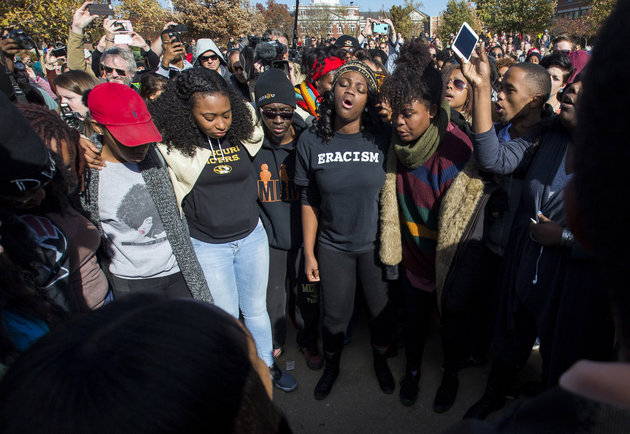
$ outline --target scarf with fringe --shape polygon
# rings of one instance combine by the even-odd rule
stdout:
[[[314,117],[318,117],[318,109],[320,101],[320,96],[318,92],[313,85],[305,81],[296,86],[295,88],[297,103],[298,106],[305,110]]]

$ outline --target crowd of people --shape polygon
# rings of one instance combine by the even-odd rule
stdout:
[[[291,393],[301,379],[280,368],[289,327],[296,327],[298,347],[310,369],[323,371],[312,395],[325,400],[339,381],[341,355],[351,336],[357,297],[362,294],[367,309],[375,379],[384,394],[398,393],[402,406],[413,406],[418,398],[423,355],[435,310],[439,311],[443,375],[432,406],[436,413],[448,412],[456,400],[461,369],[491,363],[486,389],[451,432],[585,432],[626,432],[630,426],[629,369],[627,365],[630,309],[625,278],[626,262],[623,197],[628,184],[621,175],[628,161],[622,117],[627,113],[609,84],[619,80],[627,60],[619,57],[614,44],[629,32],[624,22],[630,3],[620,0],[591,53],[583,50],[571,36],[485,34],[469,60],[456,57],[448,45],[428,35],[404,41],[389,19],[369,20],[357,35],[324,40],[305,38],[291,48],[287,34],[278,30],[227,41],[187,38],[185,26],[170,22],[153,42],[109,17],[102,20],[103,37],[89,50],[83,33],[99,19],[85,2],[74,14],[67,41],[40,45],[24,31],[5,31],[0,42],[0,321],[0,424],[5,432],[292,432],[287,419],[272,401],[272,387]],[[482,421],[518,392],[533,397],[497,427]],[[518,385],[517,375],[537,346],[543,362],[539,381]],[[405,347],[405,371],[393,373],[387,362],[398,346]]]

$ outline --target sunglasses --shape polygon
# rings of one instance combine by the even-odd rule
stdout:
[[[454,88],[458,90],[458,91],[462,91],[467,88],[467,83],[459,79],[454,79],[447,81],[447,87],[448,85],[448,84],[453,83]]]
[[[120,76],[126,76],[127,74],[128,73],[124,70],[116,68],[113,68],[106,66],[103,65],[102,68],[106,74],[111,74],[115,71]]]
[[[238,65],[233,65],[235,66],[231,66],[233,67],[231,68],[233,72],[239,71],[243,71],[245,69],[242,66]]]
[[[218,55],[214,54],[213,55],[207,56],[202,56],[199,58],[200,62],[215,61],[218,59]]]
[[[280,116],[282,120],[289,120],[293,119],[294,112],[274,112],[261,110],[262,115],[268,120],[272,120],[276,119],[276,117]]]
[[[493,57],[499,59],[497,58],[502,58],[503,56],[503,54],[502,53],[494,52],[490,52],[489,55]]]

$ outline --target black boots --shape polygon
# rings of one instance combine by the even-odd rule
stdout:
[[[339,374],[340,364],[340,359],[343,347],[344,333],[331,334],[328,330],[324,329],[322,332],[322,339],[324,354],[325,365],[323,374],[316,386],[314,392],[315,399],[320,400],[326,398],[332,389],[333,385]]]
[[[481,399],[468,409],[463,418],[485,419],[491,413],[502,408],[505,404],[506,397],[509,393],[515,378],[518,370],[513,364],[497,359],[493,362],[485,392]]]
[[[464,420],[470,418],[483,420],[491,413],[502,408],[505,404],[505,399],[504,395],[495,389],[488,387],[480,400],[470,407],[464,416]]]
[[[339,369],[341,352],[330,353],[326,352],[324,354],[325,362],[324,371],[322,376],[315,387],[314,394],[315,399],[320,400],[326,398],[332,389],[333,385],[339,374]]]
[[[433,406],[434,412],[441,413],[448,411],[454,403],[457,394],[459,383],[457,372],[449,370],[444,370],[442,382],[436,394]]]
[[[373,348],[373,354],[374,366],[375,374],[381,389],[384,393],[389,394],[393,393],[395,388],[395,384],[394,379],[390,370],[387,363],[387,350],[380,350]]]
[[[420,370],[412,371],[407,371],[407,372],[400,382],[400,388],[399,397],[402,404],[406,406],[412,406],[416,402],[418,394],[418,385],[420,377]]]

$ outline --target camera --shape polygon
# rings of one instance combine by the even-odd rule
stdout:
[[[83,128],[83,121],[81,117],[78,113],[72,111],[68,105],[64,103],[60,104],[61,116],[63,120],[66,124],[72,128],[82,132]]]
[[[272,66],[272,62],[278,60],[282,60],[283,54],[287,52],[288,47],[281,43],[277,41],[262,40],[255,45],[255,54],[254,61],[260,61],[264,68],[267,69]]]
[[[182,42],[181,35],[181,33],[185,33],[188,32],[188,28],[186,25],[182,24],[178,24],[178,25],[173,26],[168,29],[168,36],[172,41],[173,42]]]
[[[35,43],[31,35],[30,35],[21,29],[13,29],[4,39],[13,39],[19,49],[24,50],[30,50],[35,48]]]

